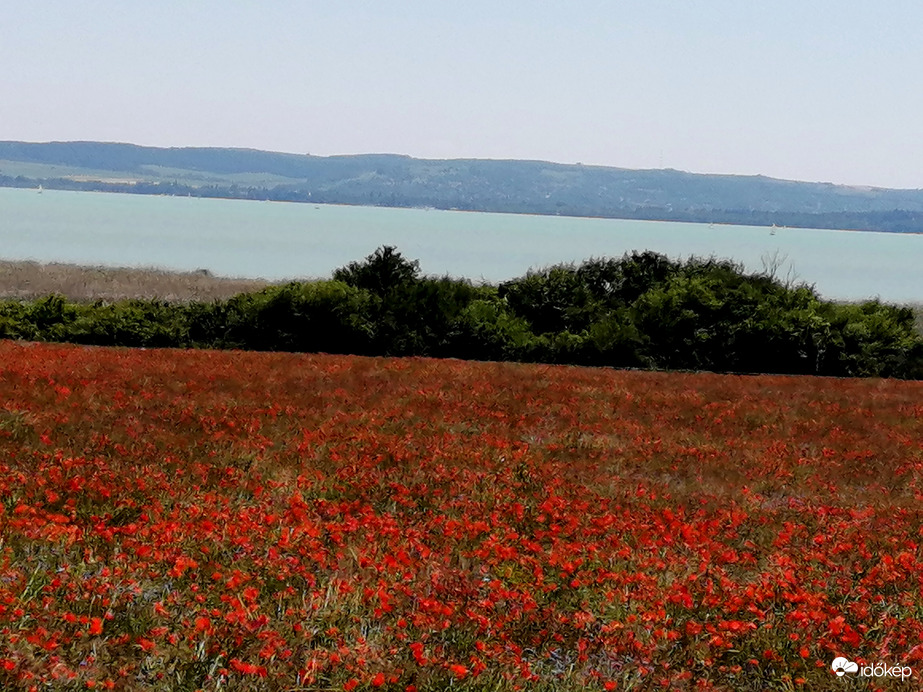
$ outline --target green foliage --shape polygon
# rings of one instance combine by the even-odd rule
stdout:
[[[361,354],[369,352],[374,338],[374,325],[371,320],[373,297],[366,292],[339,281],[321,281],[312,283],[294,283],[265,289],[259,292],[239,295],[225,302],[216,302],[208,305],[194,304],[187,308],[187,317],[191,341],[198,345],[209,345],[224,348]]]
[[[629,310],[623,309],[609,314],[608,316],[593,323],[585,333],[581,362],[591,365],[625,367],[651,367],[655,363],[647,354],[649,337],[641,333],[633,320]]]
[[[858,376],[912,377],[923,378],[923,341],[915,327],[915,315],[912,309],[883,304],[877,301],[870,301],[859,305],[838,306],[836,310],[830,310],[830,358],[833,362],[829,367],[830,371],[844,370]]]
[[[588,327],[593,315],[598,309],[597,304],[586,283],[572,266],[557,266],[540,273],[530,272],[526,277],[500,285],[500,293],[512,310],[526,319],[536,334],[547,334],[565,331],[578,332]]]
[[[392,246],[384,246],[379,248],[362,263],[353,262],[343,268],[337,269],[333,275],[334,280],[343,282],[360,289],[371,291],[381,296],[401,287],[415,282],[418,278],[420,270],[418,261],[408,261]]]
[[[179,312],[166,302],[132,300],[113,305],[98,304],[81,310],[79,315],[69,327],[68,341],[97,345],[115,344],[136,347],[167,347],[185,344],[185,325]]]
[[[559,265],[495,286],[476,286],[467,280],[421,276],[418,263],[406,259],[392,247],[383,247],[363,260],[334,271],[334,280],[288,284],[209,303],[173,304],[157,301],[80,304],[53,295],[30,303],[10,301],[0,303],[0,338],[75,342],[87,344],[156,347],[202,347],[549,362],[606,366],[853,376],[923,378],[923,338],[916,327],[914,311],[873,301],[854,306],[822,301],[808,285],[789,286],[767,275],[746,275],[738,264],[710,258],[676,262],[651,252],[629,254],[619,259],[593,259],[579,266]]]
[[[532,360],[539,345],[526,320],[511,314],[502,301],[496,299],[492,300],[478,299],[470,302],[460,313],[452,326],[446,351],[458,358],[481,360]]]
[[[472,301],[485,294],[485,289],[474,288],[469,281],[444,278],[420,277],[419,262],[407,260],[391,246],[384,246],[360,263],[354,262],[334,272],[334,279],[371,294],[370,318],[374,326],[373,352],[391,356],[414,355],[438,356],[455,355],[450,342],[455,336],[455,324],[464,310]]]

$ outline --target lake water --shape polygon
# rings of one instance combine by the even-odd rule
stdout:
[[[0,259],[121,266],[140,266],[182,270],[207,269],[219,275],[274,279],[328,277],[335,268],[363,258],[382,245],[394,245],[406,258],[419,259],[424,273],[459,276],[494,282],[522,275],[530,268],[649,249],[674,257],[713,256],[741,261],[748,270],[759,271],[772,256],[783,260],[778,276],[793,272],[797,279],[814,285],[823,296],[846,301],[874,297],[896,302],[923,302],[923,235],[781,228],[772,233],[769,228],[678,223],[266,202],[60,191],[0,188]]]

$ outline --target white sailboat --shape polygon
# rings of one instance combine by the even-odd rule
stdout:
[[[38,188],[38,193],[41,194],[42,194],[43,190],[43,188],[41,184],[40,184]]]

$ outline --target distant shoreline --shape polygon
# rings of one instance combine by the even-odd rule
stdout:
[[[655,218],[647,216],[549,213],[493,209],[472,209],[429,206],[410,206],[290,199],[272,199],[264,197],[230,196],[215,194],[181,194],[147,191],[139,189],[108,189],[104,187],[84,187],[85,181],[74,180],[80,187],[54,186],[53,182],[38,181],[33,185],[11,185],[0,182],[0,188],[50,191],[65,192],[84,192],[151,197],[168,197],[253,202],[269,202],[306,205],[352,207],[386,209],[424,210],[539,217],[632,221],[656,223],[677,223],[701,226],[739,227],[791,230],[877,233],[889,235],[923,235],[923,231],[858,228],[846,228],[819,226],[774,225],[741,221],[709,221],[674,218],[667,216]],[[133,181],[120,183],[100,183],[130,188],[146,181]]]

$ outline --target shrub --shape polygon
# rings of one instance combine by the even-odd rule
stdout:
[[[453,324],[449,334],[446,351],[460,358],[482,360],[531,360],[538,345],[537,341],[525,320],[508,312],[501,301],[479,299],[473,301],[462,310]]]

